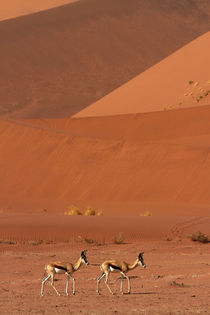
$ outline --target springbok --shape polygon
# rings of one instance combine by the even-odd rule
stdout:
[[[47,275],[42,281],[41,292],[41,296],[43,296],[44,292],[44,286],[47,280],[51,279],[51,285],[57,294],[60,296],[60,294],[57,290],[54,285],[55,274],[66,274],[67,276],[66,289],[66,293],[67,297],[69,295],[68,291],[69,283],[69,279],[72,278],[73,282],[73,295],[75,295],[75,280],[72,274],[78,270],[79,270],[83,263],[84,264],[89,265],[86,255],[87,250],[83,250],[80,257],[78,260],[75,264],[73,264],[69,262],[52,262],[45,266],[45,273],[47,273]]]
[[[102,272],[101,276],[97,279],[97,293],[100,294],[99,288],[100,282],[105,276],[105,282],[111,294],[114,294],[109,286],[108,281],[110,272],[119,272],[121,275],[121,284],[120,291],[123,295],[123,280],[125,277],[128,281],[128,294],[130,294],[131,287],[130,284],[130,280],[128,276],[126,275],[128,271],[135,269],[136,267],[140,265],[144,268],[146,268],[146,264],[144,262],[143,256],[143,252],[139,254],[137,259],[131,264],[129,264],[123,261],[110,260],[104,261],[100,267],[102,271]]]

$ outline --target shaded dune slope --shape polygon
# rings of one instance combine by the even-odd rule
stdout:
[[[210,48],[210,31],[203,35],[177,51],[168,57],[112,92],[75,115],[75,117],[97,116],[136,113],[163,110],[171,110],[185,107],[210,104],[210,60],[209,56]]]
[[[38,207],[47,208],[63,213],[65,207],[70,204],[84,206],[88,204],[105,209],[106,213],[125,214],[139,212],[139,209],[153,209],[153,214],[180,214],[185,215],[208,214],[210,201],[209,190],[210,181],[209,177],[210,165],[209,147],[210,135],[210,106],[205,106],[174,111],[107,117],[72,119],[13,121],[0,121],[0,198],[2,207],[8,207],[31,210]]]
[[[169,0],[164,1],[160,0],[132,0],[132,6],[130,0],[102,0],[83,0],[68,5],[14,19],[0,22],[0,115],[16,118],[68,117],[74,114],[101,98],[192,40],[209,30],[210,26],[210,8],[207,0],[191,1],[185,0],[176,2]]]

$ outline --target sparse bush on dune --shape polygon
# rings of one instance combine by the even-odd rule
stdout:
[[[201,86],[200,87],[200,83],[197,81],[190,80],[189,79],[188,84],[192,86],[189,89],[189,86],[186,92],[185,92],[181,98],[177,103],[173,105],[169,105],[164,107],[164,111],[176,110],[177,109],[181,106],[187,105],[186,103],[185,105],[186,100],[187,98],[189,103],[189,100],[190,96],[192,100],[197,102],[198,103],[202,100],[203,100],[208,96],[210,92],[206,85],[209,81],[202,83],[205,85]]]
[[[91,206],[87,206],[87,208],[84,214],[86,215],[84,216],[93,216],[97,213],[96,212]]]
[[[93,207],[89,206],[87,206],[86,210],[84,212],[78,207],[74,205],[70,205],[72,206],[67,207],[67,209],[64,213],[64,215],[71,215],[69,216],[78,215],[76,216],[81,215],[85,214],[83,215],[88,216],[95,216],[95,215],[99,216],[103,216],[103,212],[100,208],[97,212]]]
[[[148,211],[144,212],[146,213],[141,213],[140,216],[142,216],[146,217],[151,216],[151,213]]]
[[[200,231],[196,233],[192,233],[194,234],[190,235],[190,239],[195,242],[198,241],[196,242],[204,243],[208,243],[210,242],[210,238],[209,236],[204,234],[205,233],[201,233]]]
[[[72,215],[70,216],[75,215],[81,215],[83,214],[79,208],[73,205],[72,205],[66,209],[68,210],[63,213],[66,215]]]
[[[103,211],[102,210],[98,210],[97,215],[98,216],[103,216]]]

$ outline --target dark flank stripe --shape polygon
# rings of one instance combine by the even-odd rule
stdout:
[[[117,266],[110,264],[108,265],[114,269],[121,271],[121,268]]]
[[[62,266],[54,265],[54,268],[60,269],[66,271],[67,273],[67,269],[66,268]]]

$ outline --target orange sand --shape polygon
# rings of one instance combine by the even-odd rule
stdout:
[[[145,112],[163,110],[172,110],[182,108],[188,106],[193,106],[210,104],[210,60],[209,56],[210,46],[210,31],[190,43],[151,68],[141,74],[98,101],[75,115],[75,117],[98,116],[112,115]]]
[[[210,27],[210,6],[206,5],[206,0],[199,0],[193,6],[191,1],[183,0],[181,5],[172,5],[171,1],[153,0],[132,0],[132,6],[130,0],[109,0],[83,0],[48,10],[0,22],[0,67],[1,71],[0,80],[0,115],[15,118],[55,118],[72,116],[159,62],[196,38],[209,31]],[[134,101],[138,102],[137,111],[154,110],[176,104],[187,90],[189,80],[200,80],[201,86],[206,79],[205,75],[209,59],[205,65],[203,60],[209,49],[209,35],[207,34],[185,49],[190,52],[183,54],[182,50],[170,58],[175,62],[163,61],[163,70],[161,64],[150,70],[142,75],[144,79],[140,86],[136,86],[140,90],[145,89],[146,93],[143,98],[135,89],[134,95],[127,94],[115,99],[114,109],[108,108],[107,114],[116,113],[120,114],[130,112],[135,106]],[[177,62],[177,54],[182,63],[180,67]],[[171,72],[179,69],[178,76]],[[48,5],[50,1],[42,1]],[[191,68],[196,70],[195,76]],[[192,66],[188,67],[191,59]],[[206,47],[202,45],[206,40]]]
[[[15,209],[19,207],[26,209],[53,209],[58,213],[63,213],[66,206],[74,204],[84,207],[90,204],[94,207],[105,209],[105,213],[130,214],[138,214],[142,212],[149,211],[154,214],[166,214],[193,215],[197,213],[205,215],[209,213],[209,170],[210,166],[209,153],[210,129],[209,119],[210,115],[210,106],[164,112],[106,117],[56,120],[10,121],[0,121],[0,148],[1,152],[0,161],[0,198],[2,207]]]
[[[193,243],[188,236],[198,231],[209,234],[210,184],[210,160],[209,156],[210,130],[210,112],[209,95],[204,95],[209,85],[209,46],[210,8],[206,0],[194,1],[183,0],[179,5],[170,1],[154,0],[122,0],[82,0],[68,5],[0,22],[0,148],[0,280],[0,314],[88,314],[197,314],[210,313],[209,298],[209,264],[210,254],[208,244]],[[89,266],[75,273],[77,296],[64,296],[65,279],[54,282],[63,295],[58,298],[47,283],[45,296],[40,299],[40,288],[45,264],[55,260],[75,262],[83,249],[88,249]],[[116,277],[110,277],[110,284],[117,295],[111,296],[102,283],[102,296],[96,295],[96,280],[100,273],[99,264],[109,258],[133,262],[141,251],[145,252],[146,269],[135,269],[130,273],[132,288],[130,295],[119,295],[120,280]],[[74,204],[83,209],[90,205],[96,209],[102,209],[104,217],[70,216],[64,215],[67,206]],[[21,6],[25,11],[20,13],[17,0],[9,13],[17,15],[48,8],[53,5],[48,1],[29,1],[31,6]],[[86,107],[125,83],[129,82],[93,106]],[[101,116],[92,117],[68,118],[79,111],[81,115]],[[120,234],[125,240],[119,245],[113,240]],[[196,38],[193,42],[171,55],[174,51]],[[6,2],[3,9],[9,8],[10,2]],[[81,110],[87,107],[86,113]],[[57,1],[59,5],[65,2]]]

